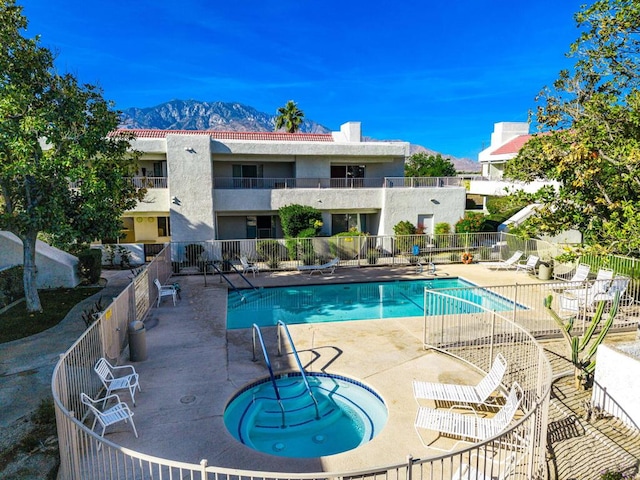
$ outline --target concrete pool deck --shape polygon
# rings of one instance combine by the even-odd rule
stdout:
[[[242,445],[229,434],[223,422],[224,407],[238,389],[268,374],[263,360],[252,362],[252,329],[226,330],[227,287],[216,277],[208,277],[206,287],[202,276],[173,277],[182,286],[181,299],[175,307],[165,298],[159,308],[153,308],[146,322],[147,361],[133,363],[140,375],[142,391],[136,395],[135,420],[140,437],[136,440],[127,425],[114,426],[108,438],[116,443],[147,454],[192,463],[206,459],[210,465],[232,468],[291,472],[346,471],[403,462],[409,453],[416,457],[439,454],[424,447],[413,427],[417,406],[412,394],[412,380],[416,378],[435,381],[478,380],[481,376],[448,356],[421,349],[422,318],[411,318],[316,324],[290,325],[289,329],[303,365],[309,372],[324,372],[347,376],[365,383],[381,395],[390,410],[386,427],[370,442],[352,451],[321,458],[295,459],[262,454]],[[261,273],[250,281],[257,286],[266,286],[372,280],[373,274],[380,279],[420,278],[413,269],[350,269],[337,270],[333,276],[294,272]],[[294,360],[291,355],[277,356],[275,327],[265,327],[262,331],[275,372],[293,370]],[[426,440],[433,433],[424,431]]]
[[[263,361],[252,362],[251,329],[226,330],[227,286],[216,276],[183,276],[171,278],[182,285],[182,298],[174,308],[170,299],[164,299],[160,307],[152,309],[145,323],[148,359],[133,363],[139,373],[142,391],[136,395],[135,420],[139,435],[137,439],[125,423],[110,427],[106,438],[118,444],[152,456],[192,463],[205,459],[213,466],[264,471],[296,472],[349,471],[405,462],[408,454],[416,458],[438,455],[442,452],[423,447],[413,425],[418,404],[413,399],[411,383],[414,378],[444,382],[473,382],[481,376],[464,365],[445,355],[421,349],[422,323],[420,318],[376,320],[319,324],[290,325],[289,329],[303,364],[308,371],[333,373],[357,379],[373,388],[383,397],[389,408],[389,420],[382,432],[367,444],[349,452],[321,458],[293,459],[259,453],[239,443],[227,431],[223,421],[224,408],[237,390],[259,378],[268,376]],[[294,272],[269,272],[247,277],[256,286],[269,286],[426,278],[409,267],[338,268],[333,276]],[[438,274],[463,277],[479,285],[525,283],[539,282],[535,277],[508,271],[492,272],[479,265],[446,265],[438,268]],[[293,360],[290,355],[276,356],[275,327],[262,328],[275,371],[292,370]],[[585,463],[585,474],[575,477],[584,479],[595,470]],[[435,432],[424,431],[423,437],[428,441],[437,438]],[[126,350],[122,362],[130,364]],[[562,369],[567,365],[556,359]],[[439,438],[438,446],[447,445]]]

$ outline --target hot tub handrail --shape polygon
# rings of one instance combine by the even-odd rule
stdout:
[[[316,420],[320,419],[319,408],[317,400],[313,394],[305,372],[303,367],[300,361],[298,354],[287,326],[282,320],[278,320],[277,324],[278,328],[277,330],[278,346],[278,356],[282,355],[281,354],[281,340],[280,327],[283,327],[288,339],[294,357],[304,383],[308,393],[312,400],[314,404],[316,412]]]
[[[253,361],[257,360],[255,353],[256,348],[256,332],[260,343],[265,361],[267,367],[269,372],[271,382],[273,386],[276,398],[281,410],[282,414],[282,428],[285,428],[286,425],[285,420],[285,411],[279,392],[273,371],[271,364],[263,339],[260,329],[258,325],[254,323],[252,329],[252,337]]]

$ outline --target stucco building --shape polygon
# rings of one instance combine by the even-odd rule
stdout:
[[[339,131],[330,134],[153,130],[134,130],[137,137],[132,146],[141,153],[136,181],[148,188],[147,197],[125,216],[122,243],[150,243],[283,237],[277,213],[280,207],[292,204],[309,205],[321,211],[323,218],[322,234],[331,235],[353,228],[375,235],[393,234],[393,226],[404,219],[423,227],[426,233],[432,232],[435,223],[444,222],[454,225],[465,213],[465,189],[457,179],[404,179],[404,163],[409,154],[409,142],[363,141],[359,121],[342,124]]]

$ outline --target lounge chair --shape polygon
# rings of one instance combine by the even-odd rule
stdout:
[[[577,266],[575,271],[573,275],[570,279],[566,279],[564,283],[550,285],[550,288],[557,291],[562,291],[572,287],[577,287],[585,283],[588,279],[590,272],[590,265],[582,263]]]
[[[100,423],[102,430],[99,436],[103,437],[107,426],[123,421],[126,423],[130,422],[136,438],[138,438],[137,430],[133,421],[133,413],[126,403],[122,402],[116,394],[111,395],[99,400],[94,400],[84,393],[81,393],[81,402],[88,407],[88,410],[94,415],[94,419],[91,430],[95,428],[96,423]],[[104,402],[113,398],[117,403],[102,412],[97,406],[100,402]]]
[[[414,380],[413,385],[414,396],[416,400],[424,399],[447,402],[469,403],[479,405],[486,403],[493,392],[501,385],[502,379],[507,368],[507,363],[502,354],[498,353],[495,358],[491,369],[477,385],[466,385],[425,382]]]
[[[537,255],[529,255],[529,256],[525,264],[516,263],[515,267],[517,272],[526,272],[535,274],[538,263],[540,259]]]
[[[459,442],[481,442],[497,436],[509,426],[517,411],[522,399],[523,391],[518,383],[514,381],[504,404],[494,416],[488,418],[480,417],[474,409],[468,406],[460,405],[454,406],[447,410],[424,407],[419,408],[414,425],[420,439],[425,447],[440,449],[424,442],[419,429],[433,430],[446,435],[456,436],[461,438],[450,450],[454,449]],[[452,411],[456,408],[467,408],[470,413],[463,413]]]
[[[175,285],[162,285],[158,279],[154,279],[154,283],[158,291],[157,307],[159,307],[161,302],[162,298],[166,296],[171,296],[173,300],[173,305],[176,306],[176,300],[178,293],[178,291]]]
[[[559,297],[561,311],[577,312],[585,309],[585,307],[590,308],[594,305],[595,297],[601,294],[605,294],[609,289],[613,280],[613,270],[602,268],[598,272],[595,280],[589,285],[582,288],[565,290]]]
[[[256,273],[259,273],[259,269],[257,266],[250,263],[249,262],[246,256],[242,256],[241,255],[240,260],[242,267],[242,273],[246,273],[250,272],[254,275],[252,276],[255,277]]]
[[[324,275],[324,271],[329,271],[329,274],[333,274],[335,269],[339,263],[339,258],[337,257],[330,261],[321,265],[304,265],[296,267],[300,271],[309,271],[311,275],[316,272]]]
[[[518,250],[511,257],[506,260],[498,262],[486,262],[482,264],[487,268],[496,270],[505,269],[511,269],[516,268],[516,266],[524,254],[522,251]]]
[[[100,358],[96,363],[94,370],[98,375],[106,390],[105,396],[109,396],[113,392],[120,390],[129,390],[133,405],[135,406],[135,390],[141,391],[139,383],[139,377],[132,365],[114,366],[109,363],[105,358]]]

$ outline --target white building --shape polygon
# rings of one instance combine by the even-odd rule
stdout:
[[[478,160],[482,167],[482,176],[491,179],[502,179],[504,168],[508,160],[515,157],[524,144],[533,136],[529,134],[529,124],[526,122],[500,122],[494,124],[494,130],[491,136],[491,141],[490,146],[479,153]]]
[[[409,142],[363,142],[360,122],[350,122],[341,126],[340,131],[329,134],[310,134],[306,133],[134,130],[137,137],[132,146],[141,153],[137,181],[148,187],[147,197],[125,216],[122,243],[150,243],[283,237],[277,213],[279,208],[291,204],[311,205],[323,214],[323,234],[332,235],[353,228],[375,235],[393,234],[393,228],[399,221],[409,221],[424,228],[425,233],[433,232],[434,223],[445,222],[453,226],[465,213],[465,189],[457,179],[404,179],[404,163],[409,154]]]

